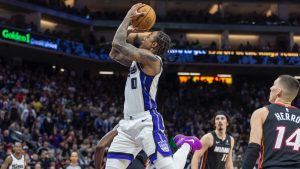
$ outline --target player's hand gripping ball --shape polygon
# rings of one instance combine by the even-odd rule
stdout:
[[[143,31],[150,30],[152,28],[155,23],[156,19],[156,14],[152,7],[146,4],[142,4],[137,10],[138,13],[143,13],[143,15],[141,15],[131,21],[132,26],[138,30],[145,30]]]

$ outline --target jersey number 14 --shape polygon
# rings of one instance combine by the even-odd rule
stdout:
[[[277,134],[277,138],[275,144],[274,149],[281,149],[284,138],[285,140],[285,145],[288,146],[293,147],[293,151],[299,151],[300,149],[300,128],[296,129],[287,139],[285,139],[286,127],[282,126],[280,126],[276,128]]]

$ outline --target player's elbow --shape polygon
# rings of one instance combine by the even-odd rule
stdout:
[[[102,143],[98,143],[96,147],[96,151],[97,150],[99,151],[105,149],[106,147],[106,145]]]
[[[116,58],[116,54],[113,50],[112,48],[109,54],[109,57],[114,60]]]
[[[98,146],[97,144],[96,148],[96,152],[104,151],[106,147],[104,146]]]
[[[119,42],[112,42],[112,48],[114,48],[119,49],[121,45]]]

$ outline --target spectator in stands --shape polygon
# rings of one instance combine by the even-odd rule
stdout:
[[[78,153],[77,152],[73,152],[71,153],[70,162],[71,160],[70,165],[65,169],[81,169],[81,168],[78,163]]]
[[[6,112],[4,110],[0,110],[0,127],[3,131],[3,129],[7,129],[9,125],[9,118],[6,116],[8,116]]]
[[[3,143],[0,141],[0,164],[2,164],[6,156],[6,151],[5,151]]]
[[[48,155],[48,151],[46,150],[42,150],[41,152],[39,161],[41,162],[41,165],[43,169],[46,169],[50,167],[51,162]]]
[[[52,69],[40,68],[25,66],[14,68],[9,64],[0,62],[1,71],[0,75],[4,80],[0,80],[0,107],[5,109],[0,110],[0,120],[4,119],[9,124],[14,121],[19,124],[23,135],[27,138],[31,137],[30,141],[25,140],[30,156],[30,166],[34,167],[38,162],[44,166],[50,166],[54,164],[57,168],[65,168],[73,150],[78,152],[83,157],[79,162],[82,168],[92,166],[93,151],[97,143],[97,139],[102,137],[105,132],[111,130],[111,126],[115,125],[122,117],[122,103],[124,98],[120,97],[123,93],[123,87],[126,77],[120,76],[100,76],[88,78],[77,75],[71,76],[67,72],[61,73]],[[208,84],[204,82],[194,82],[191,80],[184,83],[179,83],[177,75],[164,76],[160,84],[162,92],[157,96],[159,109],[166,114],[165,124],[170,137],[180,133],[195,135],[199,137],[210,130],[210,125],[204,122],[209,120],[216,107],[232,112],[234,125],[229,132],[236,139],[236,146],[234,149],[233,161],[238,164],[247,145],[249,129],[249,112],[262,105],[268,102],[265,97],[268,86],[268,80],[264,76],[261,81],[259,77],[255,77],[255,82],[250,78],[236,77],[233,85],[228,85],[218,82],[212,84]],[[42,93],[36,97],[41,103],[43,107],[40,112],[36,114],[32,128],[26,128],[24,123],[21,122],[21,115],[27,104],[32,104],[31,96],[38,91]],[[5,153],[9,154],[11,150],[11,144],[14,139],[20,139],[24,138],[10,132],[7,125],[0,124],[0,135]],[[17,106],[14,101],[19,91],[15,90],[17,85],[15,81],[23,78],[27,79],[24,83],[20,83],[18,88],[22,88],[27,90],[24,94],[22,103],[24,108],[10,109]],[[43,129],[43,123],[48,117],[53,125],[53,127],[48,133]],[[45,148],[49,153],[47,159],[45,153],[37,155],[38,150]],[[99,121],[95,130],[93,123],[99,116]],[[59,119],[63,117],[62,111],[70,121]],[[295,105],[300,105],[300,99],[295,100]],[[75,90],[70,90],[65,86],[73,86]],[[51,112],[49,116],[46,116],[46,112]],[[172,87],[168,84],[172,81]],[[11,119],[10,116],[17,116]],[[31,107],[36,111],[34,106]],[[10,114],[15,111],[14,115]],[[90,127],[93,129],[85,129]],[[116,79],[119,79],[117,84]]]
[[[40,163],[36,163],[34,166],[34,169],[42,169],[42,167]]]
[[[10,131],[8,130],[4,130],[3,135],[3,140],[5,144],[9,144],[13,143],[13,139],[11,138]]]
[[[39,157],[37,153],[33,153],[30,158],[29,165],[31,168],[35,167],[39,167],[40,166],[41,168],[41,165],[39,161]]]

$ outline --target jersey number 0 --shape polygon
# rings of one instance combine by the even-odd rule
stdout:
[[[131,87],[132,89],[136,89],[137,87],[137,78],[135,77],[133,78],[131,78]]]

